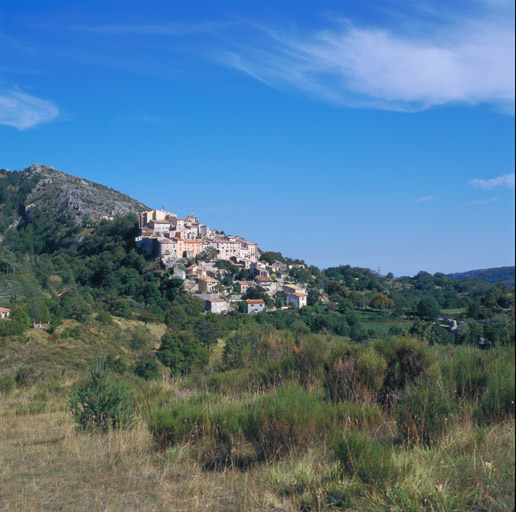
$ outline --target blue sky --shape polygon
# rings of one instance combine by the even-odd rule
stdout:
[[[503,0],[476,0],[448,2],[356,1],[157,1],[15,1],[0,5],[0,167],[19,170],[37,162],[113,187],[149,205],[185,215],[193,211],[208,225],[258,242],[263,250],[277,250],[321,267],[348,264],[411,276],[419,271],[450,272],[514,264],[514,3]]]

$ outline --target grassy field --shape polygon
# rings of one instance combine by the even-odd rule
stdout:
[[[95,319],[82,324],[67,319],[53,334],[32,328],[23,335],[0,339],[0,510],[5,511],[261,511],[280,512],[337,511],[509,511],[514,509],[514,346],[481,351],[469,346],[433,345],[399,336],[365,343],[350,343],[347,337],[327,335],[294,336],[286,332],[271,332],[258,342],[232,346],[242,349],[242,363],[222,370],[224,345],[231,347],[232,336],[217,341],[206,370],[168,379],[168,372],[160,365],[161,379],[145,381],[130,370],[138,359],[152,353],[159,345],[165,326],[118,319],[106,325]],[[135,400],[136,423],[133,429],[86,433],[77,430],[67,402],[74,385],[85,382],[88,366],[101,355],[123,358],[126,371],[111,375],[112,381],[128,387]],[[392,325],[410,326],[409,322],[381,322],[370,319],[363,325],[381,339]],[[382,391],[393,390],[390,406]],[[411,372],[404,375],[410,382],[399,380],[399,371]]]
[[[54,511],[58,510],[113,511],[230,511],[284,511],[307,510],[303,504],[310,498],[313,510],[406,511],[411,510],[460,511],[464,510],[509,511],[514,507],[514,419],[486,428],[478,428],[468,419],[463,419],[434,447],[396,448],[393,461],[398,468],[409,468],[394,483],[384,490],[374,487],[365,488],[353,477],[337,481],[339,502],[332,505],[332,488],[325,487],[325,481],[336,469],[335,461],[322,442],[315,442],[308,451],[301,453],[291,452],[282,459],[255,465],[246,471],[229,467],[219,472],[203,470],[197,447],[188,443],[163,451],[157,450],[142,418],[132,430],[87,434],[77,432],[65,404],[69,383],[47,391],[41,386],[18,390],[0,399],[0,501],[2,511]],[[180,394],[180,385],[161,383],[159,393],[174,395]]]
[[[463,314],[467,311],[466,308],[453,308],[451,309],[442,309],[441,312],[443,314],[451,314],[458,315]]]

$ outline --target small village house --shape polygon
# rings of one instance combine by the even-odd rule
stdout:
[[[292,293],[287,295],[286,300],[286,304],[289,305],[293,305],[299,309],[307,305],[307,295],[303,293]]]
[[[228,312],[230,306],[228,302],[222,299],[210,299],[206,301],[206,311],[216,314],[220,314]]]
[[[265,304],[264,300],[260,299],[248,299],[246,300],[247,308],[247,313],[250,314],[255,314],[261,312],[265,310]]]
[[[219,281],[211,277],[207,276],[205,277],[201,276],[198,278],[199,288],[199,292],[202,293],[211,293],[216,292],[219,284]]]

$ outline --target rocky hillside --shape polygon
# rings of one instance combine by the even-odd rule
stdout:
[[[21,180],[18,186],[22,187],[27,183],[32,185],[30,189],[24,198],[19,213],[24,213],[32,208],[42,207],[50,213],[58,213],[76,221],[81,221],[85,216],[89,216],[93,221],[106,216],[123,215],[130,213],[136,213],[143,210],[146,206],[126,195],[102,185],[61,172],[53,168],[39,164],[35,164],[19,173]],[[1,170],[0,177],[7,177],[9,171]]]
[[[136,213],[148,208],[138,201],[126,195],[102,185],[61,172],[51,167],[35,164],[21,171],[0,170],[0,242],[7,240],[8,244],[30,254],[40,254],[44,252],[52,252],[60,247],[66,247],[87,234],[89,230],[105,218]]]

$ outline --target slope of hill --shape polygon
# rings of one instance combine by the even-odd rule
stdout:
[[[19,213],[24,213],[34,209],[43,209],[50,214],[58,213],[79,222],[87,215],[93,219],[98,219],[104,216],[125,215],[129,213],[136,213],[146,208],[146,206],[126,195],[102,185],[61,172],[53,168],[39,164],[35,164],[19,172],[0,170],[0,181],[4,196],[14,193],[20,201],[18,205],[11,205],[17,207]],[[0,203],[2,198],[0,194]]]
[[[44,252],[52,252],[60,247],[67,246],[85,234],[86,230],[99,223],[103,218],[140,212],[148,207],[126,195],[102,185],[63,173],[51,167],[35,164],[21,171],[0,170],[0,242],[5,238],[13,240],[15,246],[30,254],[40,254]]]
[[[473,270],[465,272],[459,273],[448,274],[449,277],[460,279],[469,279],[467,280],[477,279],[491,284],[504,283],[511,289],[515,288],[515,266],[507,266],[505,267],[500,267],[494,268]]]

